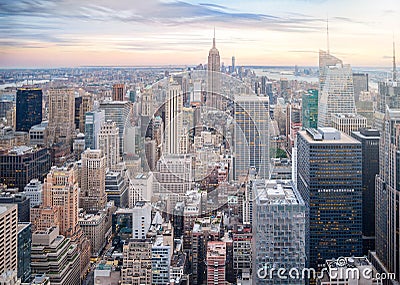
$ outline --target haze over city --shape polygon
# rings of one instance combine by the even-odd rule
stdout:
[[[65,0],[61,1],[42,0],[30,1],[19,0],[11,1],[2,0],[0,4],[0,66],[7,68],[44,67],[71,67],[93,65],[134,66],[175,65],[193,65],[205,62],[204,50],[208,50],[215,26],[218,47],[222,51],[221,62],[230,63],[230,57],[234,55],[240,65],[291,65],[316,66],[318,59],[318,49],[327,49],[326,30],[326,21],[329,17],[330,48],[331,52],[354,66],[369,66],[386,67],[391,65],[392,41],[398,39],[398,32],[396,28],[400,27],[399,9],[395,0],[372,1],[314,0],[229,1],[223,0],[208,2],[195,0],[183,1],[88,1]]]

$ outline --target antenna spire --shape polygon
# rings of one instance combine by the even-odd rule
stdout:
[[[214,30],[213,43],[213,47],[215,48],[216,47],[215,36],[215,27],[214,25]]]
[[[394,83],[397,79],[396,61],[395,56],[395,44],[394,35],[393,37],[393,81]]]
[[[327,15],[326,24],[327,40],[327,53],[330,54],[330,50],[329,35],[329,19]]]

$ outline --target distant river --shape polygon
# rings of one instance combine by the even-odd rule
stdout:
[[[49,80],[27,80],[29,81],[24,80],[16,83],[8,83],[0,85],[0,90],[3,90],[7,88],[8,87],[22,87],[24,85],[29,84],[27,85],[41,84],[49,82]]]

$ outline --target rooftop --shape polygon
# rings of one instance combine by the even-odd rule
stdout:
[[[344,133],[339,131],[334,128],[318,128],[318,130],[309,128],[311,129],[302,130],[298,132],[308,143],[313,144],[327,144],[325,143],[334,144],[359,144],[360,142]]]
[[[294,190],[290,181],[265,180],[257,180],[260,182],[256,186],[257,204],[280,205],[293,205],[302,204],[302,201],[299,195],[296,195]]]

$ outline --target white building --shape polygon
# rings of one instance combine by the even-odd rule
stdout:
[[[177,82],[171,81],[168,87],[167,96],[165,106],[165,139],[164,154],[180,154],[180,142],[183,130],[183,96],[182,92],[181,87]]]
[[[26,196],[30,198],[30,207],[38,206],[42,204],[42,199],[43,195],[42,184],[38,179],[32,179],[25,187],[24,189]]]
[[[304,202],[299,194],[290,181],[261,180],[265,187],[260,187],[259,183],[255,183],[257,187],[253,189],[255,197],[253,209],[253,277],[254,284],[304,284],[304,280],[291,278],[281,279],[277,275],[269,276],[269,268],[273,267],[280,268],[295,268],[302,270],[305,266],[306,257],[305,248],[305,214],[306,208]]]
[[[129,191],[129,208],[133,208],[138,201],[146,201],[150,202],[151,200],[152,195],[153,191],[153,174],[154,173],[151,172],[147,173],[140,173],[130,180]]]
[[[331,117],[332,123],[332,127],[336,128],[336,129],[349,135],[354,131],[358,131],[362,128],[366,128],[367,126],[367,118],[364,117],[360,115],[353,113],[333,113]]]
[[[151,224],[151,210],[152,208],[150,204],[142,201],[138,201],[140,202],[137,202],[132,210],[132,223],[133,221],[132,230],[132,237],[135,239],[145,239]]]
[[[102,150],[106,158],[106,167],[109,169],[113,169],[120,161],[120,155],[119,150],[120,146],[119,133],[119,129],[116,124],[116,123],[110,120],[108,120],[102,124],[100,131],[98,135],[98,149]]]
[[[320,78],[320,85],[318,107],[318,127],[332,127],[331,116],[334,113],[355,113],[355,105],[352,68],[347,63],[345,66],[341,60],[323,51],[320,51],[319,60]]]

